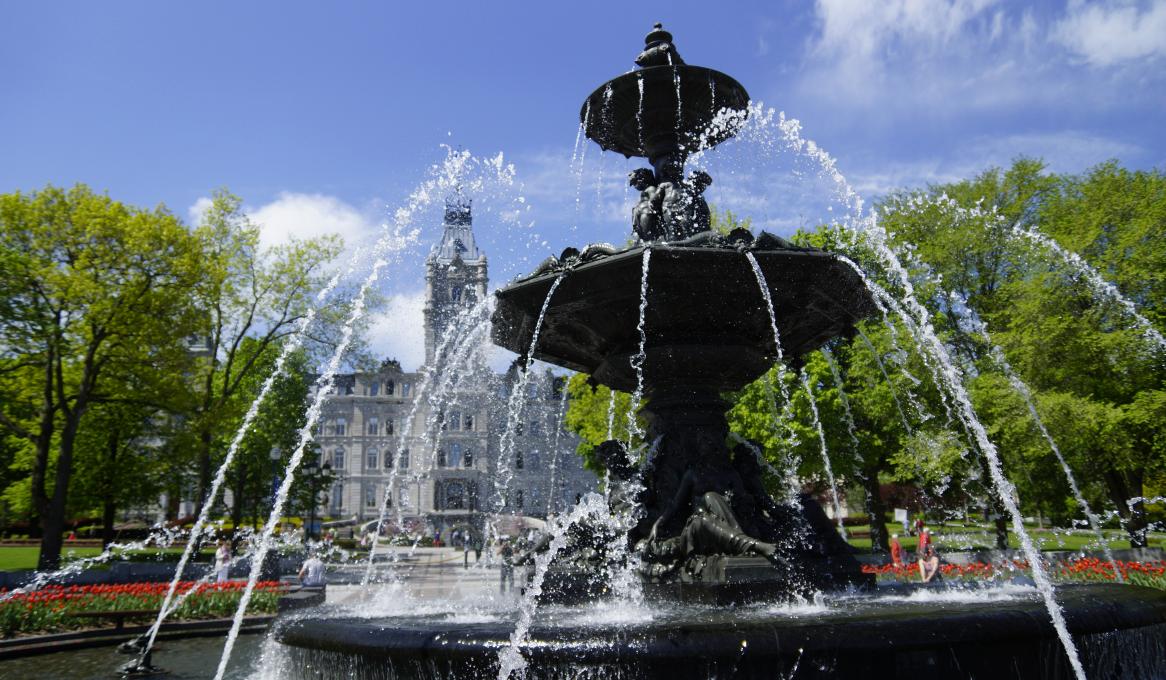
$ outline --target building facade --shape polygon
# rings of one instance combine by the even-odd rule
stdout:
[[[596,475],[582,468],[575,435],[561,428],[566,405],[565,377],[546,372],[529,375],[519,394],[513,394],[520,375],[516,368],[499,375],[488,368],[485,358],[489,319],[483,311],[487,293],[487,259],[475,244],[470,203],[457,195],[447,201],[442,236],[426,259],[425,351],[427,371],[407,372],[395,361],[385,361],[377,372],[337,375],[335,394],[326,402],[317,439],[324,462],[330,463],[335,480],[326,513],[335,518],[356,516],[361,521],[376,520],[387,492],[391,520],[401,513],[410,529],[447,533],[458,528],[481,528],[489,512],[540,518],[570,508],[580,495],[597,487]]]

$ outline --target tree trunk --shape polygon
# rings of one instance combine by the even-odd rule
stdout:
[[[886,508],[881,498],[879,481],[877,471],[869,469],[865,471],[863,482],[865,507],[869,521],[872,553],[889,552],[889,539],[885,523]]]
[[[196,517],[201,515],[204,505],[209,502],[213,503],[214,499],[207,498],[211,485],[212,472],[211,467],[211,456],[213,437],[212,432],[208,427],[204,427],[200,433],[200,443],[198,455],[198,484],[196,493],[194,513]]]
[[[86,407],[84,399],[78,399],[78,403],[67,415],[61,433],[56,468],[54,489],[47,511],[44,515],[42,525],[44,530],[38,562],[37,571],[50,571],[59,569],[67,507],[68,489],[71,479],[74,447],[78,428]]]
[[[116,503],[117,483],[121,471],[117,469],[117,462],[120,445],[120,434],[115,427],[110,434],[107,452],[107,473],[102,485],[103,491],[102,538],[103,548],[108,548],[114,541],[115,536],[114,525],[116,514]]]
[[[1144,548],[1148,546],[1148,522],[1144,504],[1141,498],[1143,494],[1143,473],[1139,471],[1122,472],[1118,471],[1107,471],[1104,476],[1111,499],[1117,507],[1119,515],[1124,521],[1125,529],[1129,537],[1131,548]]]

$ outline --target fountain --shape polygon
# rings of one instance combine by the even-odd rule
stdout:
[[[768,233],[710,231],[709,209],[701,194],[713,179],[703,171],[685,175],[687,157],[730,139],[749,110],[749,95],[731,76],[683,62],[668,33],[657,23],[636,63],[640,68],[597,87],[581,108],[582,131],[605,150],[648,159],[652,167],[633,171],[629,183],[641,193],[632,215],[636,244],[623,250],[601,245],[568,250],[497,293],[492,340],[518,354],[527,368],[536,359],[588,374],[595,383],[634,394],[649,428],[641,436],[650,453],[615,439],[598,447],[608,471],[606,497],[589,496],[553,524],[550,535],[520,558],[535,567],[519,612],[468,619],[432,614],[403,614],[389,618],[311,613],[282,622],[275,633],[287,658],[281,673],[302,677],[777,677],[884,677],[926,672],[936,677],[1159,677],[1166,672],[1166,593],[1129,586],[1070,586],[1057,589],[1055,603],[1025,583],[1002,595],[986,589],[949,594],[933,587],[878,588],[817,503],[805,493],[773,498],[764,486],[756,446],[742,440],[731,448],[721,393],[742,388],[778,364],[800,365],[800,358],[837,336],[854,334],[856,323],[885,309],[851,261],[820,250],[797,247]],[[602,625],[588,623],[595,602],[615,597],[645,616]]]

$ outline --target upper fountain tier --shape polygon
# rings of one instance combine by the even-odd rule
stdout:
[[[744,119],[743,115],[725,118],[724,124],[710,127],[718,112],[727,109],[734,112],[746,112],[749,94],[734,78],[715,70],[684,64],[672,42],[672,37],[658,22],[645,39],[645,49],[634,61],[640,69],[617,77],[598,87],[587,99],[580,112],[587,136],[606,150],[614,150],[626,156],[647,157],[655,169],[658,181],[679,182],[682,178],[684,161],[689,153],[701,146],[708,148],[727,140],[736,133]]]

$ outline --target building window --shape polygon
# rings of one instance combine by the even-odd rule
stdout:
[[[386,395],[394,395],[395,391],[395,382],[391,380],[386,382],[386,386],[385,391]]]
[[[331,501],[332,514],[338,514],[343,506],[343,484],[336,484],[332,486]]]
[[[460,430],[461,426],[461,413],[458,411],[451,411],[447,420],[450,424],[450,428],[455,431]]]
[[[525,429],[524,425],[521,421],[515,424],[514,432],[516,436],[523,436]]]
[[[333,462],[333,470],[344,470],[346,461],[345,454],[345,450],[341,447],[337,447],[333,452],[332,456]]]
[[[474,416],[468,413],[464,415],[463,426],[464,431],[474,431]]]
[[[379,393],[380,384],[378,382],[374,382],[369,385],[368,392],[370,396],[377,396]]]
[[[524,509],[524,491],[520,489],[515,491],[515,508],[520,511]]]
[[[448,467],[456,468],[461,466],[462,446],[457,443],[452,443],[450,446],[448,461]]]
[[[536,420],[530,422],[530,431],[531,435],[536,436],[541,436],[541,423]]]
[[[473,468],[473,453],[472,449],[466,449],[463,456],[463,466],[466,468]]]
[[[378,466],[378,451],[374,448],[370,448],[366,454],[366,469],[376,469]]]
[[[446,464],[447,460],[445,448],[439,448],[437,452],[437,460],[436,465],[443,468],[447,466]]]
[[[345,418],[337,418],[335,422],[335,434],[338,436],[346,436],[346,432],[347,424]]]
[[[369,435],[379,435],[379,421],[377,417],[372,417],[368,419],[366,427],[366,433]]]
[[[524,455],[523,451],[518,450],[515,455],[514,467],[519,470],[524,469]]]
[[[385,428],[385,435],[393,435],[395,431],[395,422],[391,419],[386,419]]]
[[[409,397],[412,391],[412,387],[411,383],[405,382],[401,384],[401,397]]]
[[[366,509],[374,509],[378,507],[378,499],[375,485],[366,485],[364,489],[364,505]]]
[[[455,285],[450,288],[449,292],[450,300],[455,302],[460,301],[462,297],[463,287],[459,285]]]
[[[410,454],[408,449],[401,450],[400,459],[400,468],[405,469],[409,468],[410,462]]]
[[[455,510],[465,509],[465,488],[462,482],[450,482],[445,485],[444,493],[445,497],[444,509]]]
[[[539,391],[537,382],[532,382],[527,385],[527,394],[528,398],[534,399],[538,397],[538,393]]]

